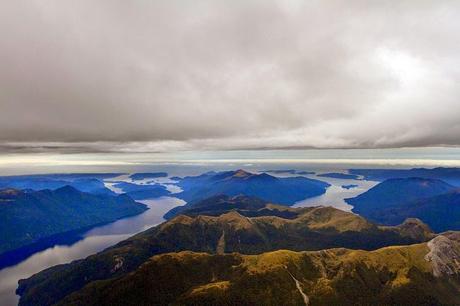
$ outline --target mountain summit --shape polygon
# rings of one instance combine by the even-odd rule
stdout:
[[[254,196],[266,201],[286,205],[291,205],[301,200],[323,194],[330,185],[324,182],[299,176],[295,177],[287,177],[279,178],[265,173],[257,174],[240,169],[235,171],[213,172],[206,173],[198,176],[190,176],[182,178],[178,178],[178,185],[183,191],[175,196],[187,201],[187,206],[192,206],[199,201],[216,195],[223,194],[231,196],[241,195]],[[176,215],[176,209],[166,215],[169,217]]]

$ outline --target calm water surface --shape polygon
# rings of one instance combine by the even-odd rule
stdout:
[[[375,186],[379,182],[362,180],[343,179],[339,179],[323,177],[318,177],[314,175],[310,175],[307,177],[321,180],[327,182],[331,185],[324,194],[319,196],[303,200],[296,203],[293,207],[306,207],[322,205],[325,206],[330,206],[346,211],[351,211],[352,206],[348,204],[343,200],[354,197],[362,193]],[[341,186],[346,185],[352,185],[350,184],[357,185],[357,187],[346,189]]]
[[[83,239],[72,245],[68,246],[58,245],[36,253],[19,264],[0,270],[0,306],[16,306],[20,298],[15,293],[18,280],[28,277],[40,271],[49,267],[89,256],[117,243],[139,232],[149,228],[164,221],[163,216],[167,211],[176,206],[185,204],[182,200],[171,197],[165,197],[153,200],[137,201],[147,205],[150,209],[139,215],[114,222],[103,226],[97,227],[83,234]]]

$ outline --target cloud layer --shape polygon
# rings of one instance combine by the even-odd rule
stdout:
[[[97,151],[162,151],[188,149],[293,148],[298,147],[340,148],[460,145],[460,38],[460,3],[455,1],[269,1],[178,1],[68,0],[28,1],[17,0],[0,2],[0,151],[43,150]]]

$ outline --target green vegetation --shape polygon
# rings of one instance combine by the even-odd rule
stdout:
[[[310,252],[296,252],[283,250],[255,255],[243,255],[235,253],[222,255],[189,252],[171,253],[154,256],[133,272],[122,277],[101,281],[93,282],[62,300],[58,305],[257,305],[427,305],[460,305],[460,296],[458,292],[460,284],[460,266],[449,275],[433,276],[433,263],[425,259],[430,250],[426,243],[408,246],[388,247],[373,251],[334,249]],[[445,237],[450,243],[458,252],[459,244]]]

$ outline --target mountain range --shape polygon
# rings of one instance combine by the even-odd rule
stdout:
[[[424,168],[402,169],[350,169],[348,173],[361,176],[366,180],[383,181],[387,179],[396,178],[407,178],[416,177],[430,179],[437,179],[442,180],[452,185],[460,187],[460,168],[454,168],[439,167],[435,168]]]
[[[71,186],[81,191],[97,194],[116,195],[110,189],[106,188],[103,182],[104,179],[115,177],[121,175],[121,173],[70,173],[66,174],[45,174],[29,175],[7,176],[0,176],[0,189],[12,188],[15,189],[22,189],[41,190],[48,189],[52,190],[66,186]]]
[[[450,230],[460,230],[460,190],[455,187],[437,179],[411,178],[399,178],[397,179],[388,179],[354,198],[346,199],[346,202],[353,206],[352,211],[361,215],[374,222],[389,225],[393,225],[398,224],[408,218],[418,218],[430,226],[434,231],[439,232]]]
[[[460,228],[460,191],[453,185],[439,179],[412,177],[387,179],[362,194],[345,201],[354,206],[352,213],[324,206],[295,208],[288,207],[299,198],[325,191],[329,184],[300,177],[278,178],[265,173],[256,174],[239,170],[222,172],[209,172],[199,176],[175,178],[183,191],[175,195],[187,201],[186,205],[171,210],[166,216],[168,220],[89,257],[49,268],[18,282],[19,306],[44,305],[301,305],[460,305],[460,233],[448,230]],[[73,193],[87,194],[68,186],[53,191],[5,190],[1,198],[6,204],[21,195],[57,193],[64,189],[65,198],[55,199],[60,203],[66,203]],[[153,191],[156,185],[120,182],[114,185],[127,193],[118,197],[130,199],[134,192]],[[280,204],[274,204],[277,198],[286,199]],[[88,195],[94,197],[113,197],[105,195]],[[81,203],[80,199],[69,203]]]
[[[257,197],[263,200],[284,205],[291,205],[301,200],[323,194],[330,185],[328,183],[299,176],[278,178],[265,173],[257,174],[251,173],[240,169],[235,171],[217,172],[210,172],[197,176],[190,176],[182,178],[176,178],[179,180],[177,184],[183,191],[174,195],[186,201],[188,204],[183,207],[176,208],[167,213],[165,217],[170,218],[178,214],[182,209],[187,208],[202,200],[216,195],[223,194],[231,196],[244,195]]]
[[[460,283],[460,234],[456,232],[438,236],[426,243],[403,246],[391,246],[372,251],[354,250],[340,248],[317,251],[296,252],[285,250],[281,250],[254,255],[243,255],[238,253],[222,254],[197,253],[188,251],[164,254],[151,257],[133,272],[119,277],[91,283],[82,289],[64,298],[57,305],[220,305],[358,305],[460,305],[460,297],[458,290]]]
[[[156,227],[152,228],[88,258],[45,270],[25,280],[21,280],[18,292],[21,296],[20,305],[51,305],[57,303],[77,305],[93,304],[103,300],[113,302],[99,295],[108,292],[98,287],[108,288],[112,286],[123,293],[123,286],[119,287],[117,281],[123,281],[149,265],[152,256],[172,252],[190,251],[214,254],[238,253],[243,254],[257,254],[283,249],[295,251],[318,250],[329,248],[342,248],[371,250],[392,245],[403,245],[427,241],[435,237],[427,226],[418,220],[412,219],[399,226],[389,227],[379,227],[354,214],[327,207],[294,208],[266,203],[262,200],[241,196],[236,197],[218,196],[198,205],[203,211],[188,211]],[[165,288],[164,304],[177,294],[177,290],[182,290],[183,282],[174,284],[174,276],[188,278],[188,267],[193,270],[191,276],[197,283],[203,279],[194,272],[210,275],[220,264],[224,270],[232,267],[232,263],[235,259],[247,257],[237,254],[214,257],[224,261],[207,266],[209,262],[194,262],[194,255],[188,259],[188,253],[179,253],[160,258],[183,258],[187,268],[176,274],[176,270],[170,268],[150,270],[159,277],[172,277],[170,290]],[[131,300],[131,294],[126,291],[126,296],[116,301],[113,305],[135,304],[140,305],[151,305],[149,298],[142,302],[137,299]],[[153,278],[141,274],[140,279],[149,287]],[[214,258],[213,255],[204,255],[198,258]],[[170,261],[179,271],[181,263],[175,264]],[[141,297],[156,291],[146,292]],[[148,289],[141,286],[139,290]]]

